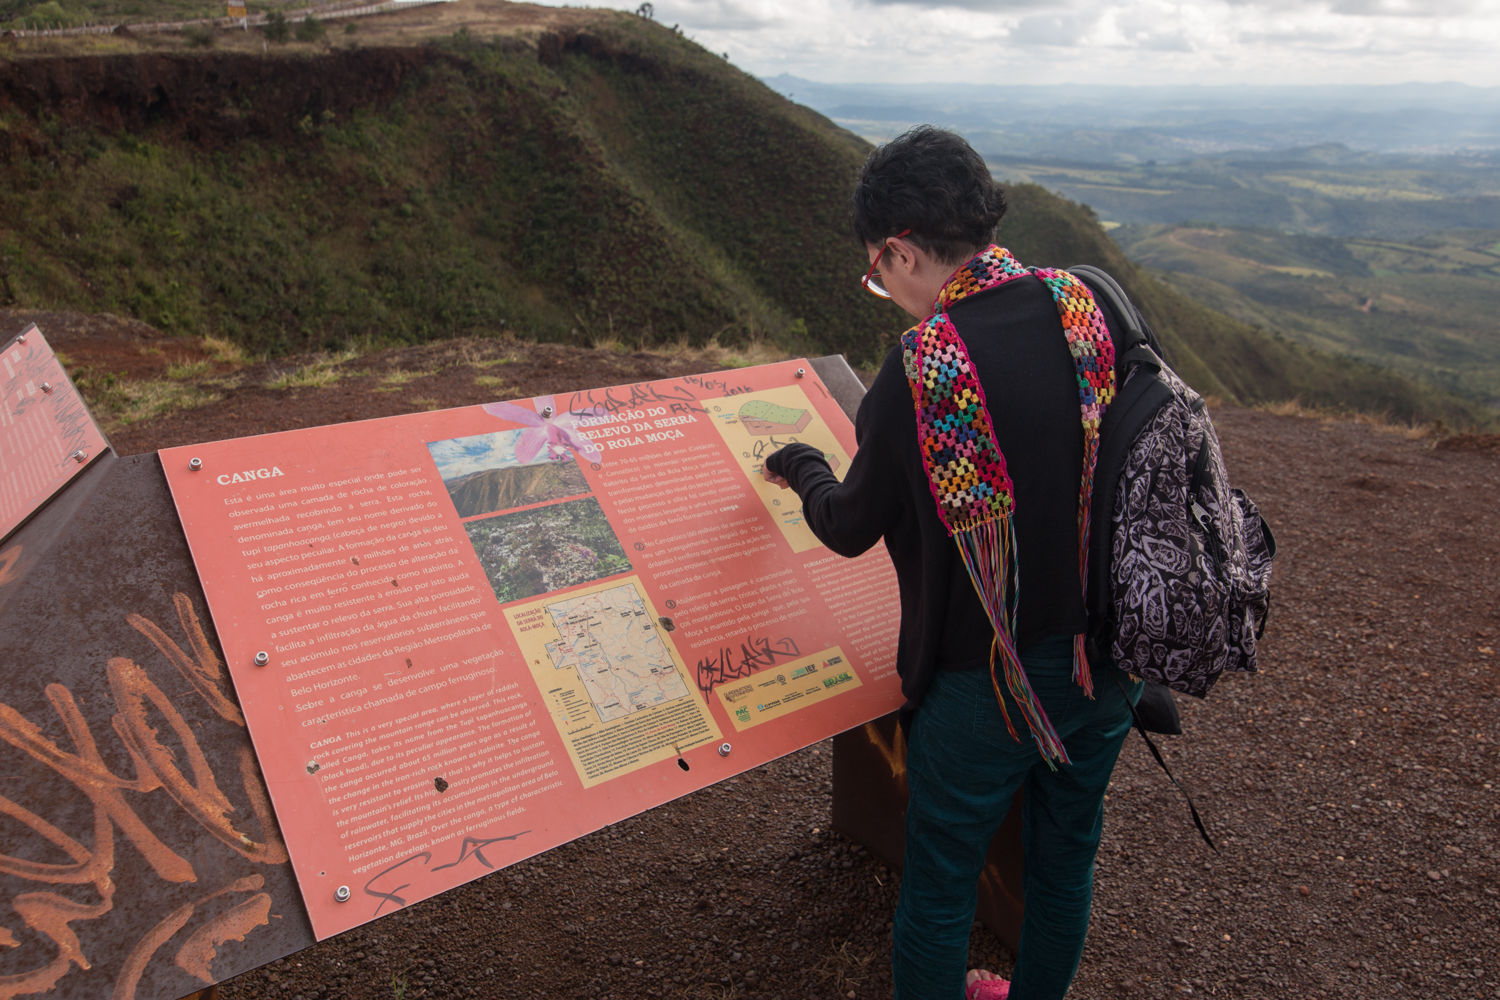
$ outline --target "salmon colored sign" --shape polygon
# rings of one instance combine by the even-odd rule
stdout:
[[[6,537],[109,447],[107,442],[47,341],[34,324],[0,349],[0,475],[0,541]]]
[[[883,547],[850,561],[822,548],[805,525],[796,495],[762,481],[763,457],[796,440],[821,448],[841,475],[855,450],[852,425],[806,361],[391,418],[163,450],[160,454],[315,931],[322,939],[888,713],[902,702],[893,662],[899,613],[894,572]]]

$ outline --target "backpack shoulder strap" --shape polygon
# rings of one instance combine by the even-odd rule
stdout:
[[[1159,375],[1165,363],[1159,340],[1117,281],[1109,273],[1090,265],[1077,265],[1066,270],[1086,284],[1122,327],[1116,332],[1117,397],[1106,413],[1100,428],[1101,445],[1095,472],[1094,502],[1091,510],[1089,570],[1087,593],[1091,638],[1113,629],[1110,588],[1113,519],[1115,494],[1128,452],[1142,429],[1153,420],[1160,408],[1175,399],[1175,392]],[[1141,368],[1127,383],[1125,376],[1135,364]]]
[[[1140,371],[1123,386],[1102,421],[1100,430],[1101,444],[1095,475],[1095,500],[1091,507],[1089,570],[1087,597],[1092,632],[1113,618],[1110,601],[1110,584],[1114,505],[1118,485],[1131,447],[1141,432],[1176,395],[1171,386],[1160,378],[1161,362],[1145,344],[1139,344],[1116,361],[1122,372],[1132,359],[1129,355],[1139,352],[1142,363]]]
[[[1148,346],[1160,360],[1165,361],[1165,354],[1158,337],[1132,302],[1120,284],[1107,272],[1091,265],[1077,265],[1066,269],[1088,286],[1095,296],[1103,299],[1112,313],[1124,327],[1123,334],[1124,343],[1118,346],[1124,350],[1117,350],[1117,368],[1123,371],[1128,360],[1125,356],[1131,349],[1141,344]]]

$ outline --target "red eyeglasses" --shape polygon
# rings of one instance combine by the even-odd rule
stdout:
[[[904,237],[913,231],[909,228],[891,237],[888,237],[885,243],[877,254],[868,271],[861,280],[862,286],[871,293],[884,299],[891,299],[891,293],[880,284],[876,270],[884,254],[889,247],[889,239]]]

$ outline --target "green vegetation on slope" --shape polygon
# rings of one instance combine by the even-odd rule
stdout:
[[[1492,406],[1500,405],[1500,337],[1496,333],[1495,306],[1500,299],[1500,231],[1468,230],[1431,234],[1406,243],[1287,234],[1271,230],[1220,227],[1122,226],[1111,234],[1135,262],[1166,272],[1172,285],[1204,304],[1307,345],[1370,360]]]
[[[1303,232],[1406,240],[1432,231],[1469,226],[1500,227],[1500,159],[1492,154],[1437,157],[1382,156],[1352,153],[1339,145],[1273,154],[1233,154],[1168,164],[1109,164],[989,157],[998,177],[1039,184],[1091,206],[1103,218],[1123,223],[1181,223],[1204,219],[1221,225],[1268,226]]]
[[[67,27],[88,24],[131,24],[225,17],[227,12],[224,0],[0,0],[0,27],[33,29]],[[251,0],[247,5],[250,13],[259,13],[277,6],[287,6],[301,9],[312,5],[291,0]]]
[[[780,97],[684,38],[639,18],[600,12],[598,34],[559,39],[551,68],[515,41],[483,45],[462,36],[442,47],[341,51],[317,58],[207,54],[0,63],[0,305],[51,306],[131,314],[169,332],[226,335],[254,350],[282,353],[363,341],[404,342],[502,329],[550,340],[742,342],[764,336],[794,349],[822,347],[870,360],[876,331],[900,324],[857,286],[865,257],[845,231],[843,200],[865,150],[861,141]],[[72,101],[37,110],[28,107],[37,71],[104,92],[100,105],[139,100],[120,128],[113,107],[84,118]],[[140,76],[155,77],[164,99],[138,93]]]

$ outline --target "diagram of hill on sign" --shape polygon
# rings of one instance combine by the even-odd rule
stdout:
[[[545,605],[560,639],[545,646],[555,669],[575,668],[602,722],[607,723],[641,709],[686,696],[688,687],[657,633],[656,625],[635,586],[629,583],[603,591]]]
[[[750,400],[740,407],[738,416],[745,430],[753,436],[797,433],[806,429],[812,419],[812,415],[808,409],[794,409],[778,405],[762,400]]]

